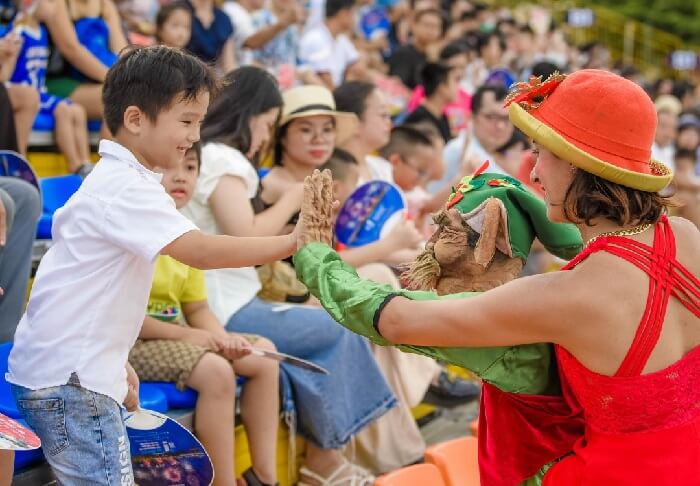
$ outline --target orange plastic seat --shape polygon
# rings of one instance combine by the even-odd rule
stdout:
[[[419,464],[410,466],[391,472],[376,479],[374,486],[446,486],[444,481],[437,467],[431,464]]]
[[[470,427],[469,425],[471,435],[475,437],[478,437],[478,426],[479,422],[478,418],[470,422]]]
[[[480,486],[480,477],[478,465],[478,440],[474,437],[465,437],[434,445],[426,450],[425,457],[426,462],[435,465],[439,470],[442,475],[446,486]]]

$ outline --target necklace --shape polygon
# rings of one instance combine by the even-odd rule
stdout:
[[[629,229],[620,230],[607,232],[602,233],[590,239],[586,242],[586,247],[598,239],[602,237],[613,236],[630,236],[639,234],[649,229],[653,225],[649,223],[644,223]]]

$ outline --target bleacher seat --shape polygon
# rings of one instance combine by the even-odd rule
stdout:
[[[181,409],[194,408],[196,403],[197,396],[197,392],[189,388],[181,391],[177,389],[175,383],[169,382],[144,382],[151,386],[155,387],[164,393],[167,399],[168,409]],[[237,376],[237,387],[241,387],[247,379],[241,376]]]
[[[425,453],[425,462],[435,465],[439,470],[443,478],[446,486],[480,486],[480,477],[478,463],[478,442],[476,438],[472,437],[463,437],[435,445],[428,448]]]
[[[64,205],[80,186],[82,182],[81,176],[76,175],[61,176],[44,178],[40,180],[40,184],[42,193],[42,214],[37,229],[37,239],[51,239],[52,235],[51,232],[52,220],[54,212]]]
[[[431,464],[419,464],[395,470],[389,473],[376,479],[374,486],[445,486],[445,483],[437,467]]]
[[[145,409],[152,410],[157,412],[164,413],[168,411],[168,402],[165,393],[157,386],[151,383],[140,383],[139,394],[140,407]]]
[[[7,342],[0,344],[0,413],[12,418],[16,419],[21,417],[11,390],[11,386],[5,379],[5,374],[7,371],[9,354],[12,348],[12,342]]]
[[[145,382],[141,385],[147,384],[161,391],[166,397],[168,409],[175,409],[194,408],[197,397],[197,392],[189,388],[182,391],[177,389],[175,383],[169,382]]]
[[[36,117],[33,125],[29,140],[30,147],[51,147],[55,146],[55,140],[54,136],[55,122],[53,116],[42,113],[39,113]],[[94,146],[98,140],[102,124],[102,120],[88,120],[87,124],[90,142]]]
[[[35,464],[44,461],[43,449],[39,448],[31,450],[23,451],[16,451],[15,454],[14,466],[15,472]],[[27,428],[27,423],[21,419],[16,420]]]

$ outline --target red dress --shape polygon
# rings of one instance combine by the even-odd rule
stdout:
[[[646,308],[630,349],[614,376],[604,376],[588,369],[562,347],[557,346],[557,355],[561,372],[568,385],[565,392],[582,407],[585,420],[585,436],[576,443],[573,453],[554,466],[545,476],[543,486],[596,485],[700,486],[700,346],[696,347],[678,361],[657,372],[641,374],[660,336],[669,298],[673,296],[696,316],[700,317],[700,281],[676,260],[674,236],[667,218],[663,217],[655,229],[653,247],[619,236],[604,237],[597,239],[563,269],[571,269],[593,252],[605,251],[628,261],[649,274],[649,291]]]

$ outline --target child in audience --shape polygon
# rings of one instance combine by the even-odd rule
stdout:
[[[191,37],[192,21],[192,17],[191,10],[185,2],[177,1],[163,5],[158,12],[156,19],[156,39],[159,44],[165,45],[170,47],[183,48],[187,45]]]
[[[83,175],[91,169],[86,112],[79,104],[48,94],[45,83],[49,56],[49,34],[46,26],[39,22],[34,15],[19,14],[13,24],[8,25],[7,30],[1,35],[10,42],[15,41],[21,46],[14,51],[14,56],[6,60],[2,66],[2,78],[14,84],[31,86],[39,92],[40,106],[40,114],[53,118],[55,123],[54,131],[56,144],[66,160],[70,171]],[[51,15],[55,4],[48,2],[38,2],[38,15],[44,16]]]
[[[696,154],[695,150],[683,149],[678,149],[675,154],[675,170],[673,182],[676,187],[676,196],[683,203],[682,207],[678,208],[678,215],[690,220],[697,226],[700,227],[700,178],[695,174]]]
[[[209,309],[203,271],[189,267],[167,255],[159,255],[156,260],[154,277],[148,304],[148,314],[144,319],[139,338],[129,355],[129,360],[140,380],[175,382],[180,389],[189,386],[198,392],[194,418],[194,431],[213,460],[217,485],[233,484],[234,458],[234,407],[236,388],[234,371],[248,379],[244,386],[241,401],[241,416],[248,435],[253,466],[242,475],[249,486],[272,484],[276,483],[276,445],[279,405],[279,367],[275,361],[257,356],[246,356],[251,345],[275,351],[274,345],[268,340],[259,336],[228,333]],[[188,203],[194,191],[199,171],[201,146],[196,142],[187,152],[183,161],[172,167],[162,169],[164,187],[179,209]],[[178,316],[173,324],[157,319],[166,309],[170,310],[169,317]]]
[[[156,46],[132,50],[123,55],[108,73],[104,87],[105,118],[115,141],[101,140],[99,150],[102,159],[65,206],[55,213],[53,223],[54,242],[40,263],[26,311],[18,327],[9,359],[7,377],[23,418],[42,440],[44,454],[60,484],[118,485],[134,483],[121,403],[131,410],[138,408],[138,378],[126,359],[141,329],[157,255],[162,254],[199,269],[254,265],[287,257],[296,249],[296,235],[242,238],[206,235],[176,210],[175,203],[160,183],[161,175],[152,171],[157,166],[168,168],[179,163],[189,148],[199,139],[200,122],[204,119],[216,79],[206,64],[179,50]]]

